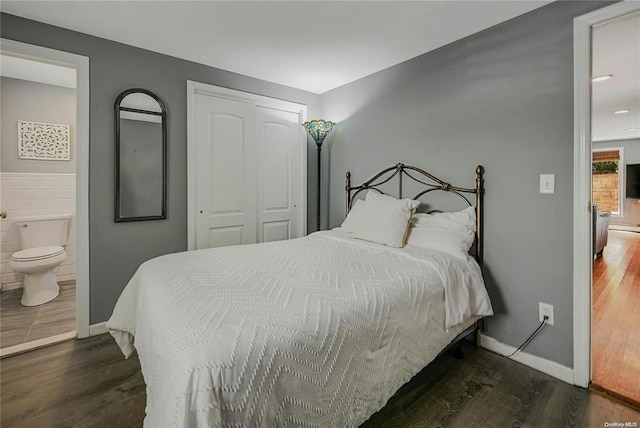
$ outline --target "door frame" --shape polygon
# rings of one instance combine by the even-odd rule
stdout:
[[[89,242],[89,128],[90,93],[89,78],[89,57],[20,42],[8,39],[0,38],[0,48],[3,53],[28,58],[42,62],[48,62],[76,69],[76,249],[76,330],[78,339],[85,338],[90,336],[90,311]]]
[[[247,102],[260,106],[299,114],[301,124],[307,120],[307,105],[217,86],[195,81],[187,80],[187,224],[188,242],[187,249],[192,250],[196,248],[196,218],[197,214],[195,193],[196,173],[195,169],[196,161],[195,94],[201,94],[242,102]],[[301,147],[299,161],[301,179],[300,188],[300,194],[299,227],[302,234],[306,234],[307,226],[307,152],[306,135],[302,126],[300,126],[299,136]]]
[[[630,0],[626,0],[581,16],[574,19],[574,48],[574,188],[573,211],[574,218],[573,235],[573,362],[574,385],[587,388],[591,380],[591,369],[592,269],[591,180],[591,86],[592,28],[609,23],[631,13],[640,11],[640,3]]]

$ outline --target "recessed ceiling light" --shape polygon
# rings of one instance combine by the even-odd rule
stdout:
[[[626,128],[625,131],[637,131],[640,129],[638,128]]]
[[[606,75],[602,75],[596,76],[592,78],[592,82],[599,82],[607,80],[613,77],[613,75],[611,74],[604,74]]]
[[[630,112],[630,110],[628,109],[619,109],[621,110],[617,110],[612,113],[616,114],[625,114]]]

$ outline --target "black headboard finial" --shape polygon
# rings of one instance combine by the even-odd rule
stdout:
[[[476,168],[476,176],[477,176],[476,180],[482,180],[483,182],[483,176],[485,171],[483,166],[482,165],[478,165]]]

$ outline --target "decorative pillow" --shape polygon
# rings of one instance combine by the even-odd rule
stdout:
[[[370,191],[367,195],[364,204],[364,211],[353,231],[352,238],[360,239],[394,247],[402,247],[404,246],[411,217],[416,208],[420,205],[419,201],[404,199],[400,200],[389,196]]]
[[[359,222],[364,212],[364,200],[358,199],[354,203],[341,226],[341,228],[349,232],[353,232],[356,226]]]
[[[407,245],[446,252],[455,256],[465,259],[471,246],[474,242],[476,229],[476,218],[475,207],[469,207],[461,211],[445,213],[421,214],[415,214],[412,219],[407,240]]]

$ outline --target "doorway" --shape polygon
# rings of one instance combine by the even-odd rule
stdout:
[[[592,39],[593,31],[606,25],[623,21],[632,14],[640,11],[640,5],[630,1],[624,1],[574,19],[574,172],[574,365],[574,384],[584,387],[590,386],[594,374],[592,370],[596,356],[601,360],[602,354],[598,355],[595,350],[600,341],[594,334],[596,325],[601,321],[600,315],[592,311],[600,297],[602,291],[595,290],[603,273],[593,264],[596,239],[591,233],[596,229],[592,222],[599,214],[593,215],[592,182],[592,152],[594,139],[598,139],[599,131],[591,117],[593,89],[597,83],[591,80],[598,74],[596,69],[592,67]],[[619,240],[610,240],[602,255],[606,256],[619,246]],[[613,329],[623,331],[625,327],[621,325]],[[616,350],[611,349],[611,355],[615,354]],[[630,342],[623,340],[624,346]],[[628,376],[636,376],[633,372]],[[615,109],[611,108],[612,116]],[[625,147],[624,154],[628,154]]]
[[[48,326],[30,337],[29,332],[25,332],[25,341],[18,343],[8,342],[11,346],[6,347],[2,345],[0,356],[5,356],[75,337],[82,338],[89,336],[89,299],[88,200],[89,98],[89,62],[87,57],[27,44],[1,38],[0,43],[2,56],[38,64],[42,67],[56,67],[73,71],[75,76],[75,119],[73,125],[75,129],[75,164],[65,177],[59,177],[61,182],[70,182],[69,178],[73,177],[74,189],[57,189],[46,194],[50,196],[57,194],[64,195],[68,201],[63,203],[58,201],[41,205],[35,204],[31,208],[44,214],[51,210],[65,210],[64,203],[75,206],[75,219],[71,219],[76,232],[71,236],[75,242],[75,250],[69,249],[73,257],[67,257],[75,262],[75,288],[70,278],[59,278],[62,300],[68,300],[75,314],[69,327],[64,327],[65,332],[59,333],[54,325],[58,322],[48,323],[44,317],[40,323]],[[57,312],[45,304],[38,307],[37,316],[42,312]],[[5,255],[3,259],[3,275],[9,272],[9,261]],[[53,185],[52,181],[36,172],[34,180],[44,179],[49,186]],[[60,267],[58,272],[63,276],[70,275],[69,269]],[[5,240],[5,232],[10,226],[8,222],[3,227],[3,247]],[[69,297],[69,287],[74,288],[75,296]],[[6,218],[1,221],[9,220],[13,215],[9,211]],[[8,251],[16,251],[20,248],[7,248]],[[19,234],[16,233],[17,241],[19,246]],[[7,195],[12,192],[2,192]]]
[[[640,55],[640,13],[634,13],[592,28],[592,73],[594,77],[592,87],[592,198],[594,206],[594,257],[592,279],[592,388],[640,406],[640,300],[640,273],[638,269],[640,262],[640,182],[636,183],[634,172],[640,162]]]

